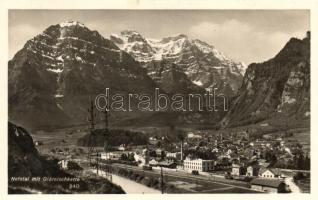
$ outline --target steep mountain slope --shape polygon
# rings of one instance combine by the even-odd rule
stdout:
[[[292,38],[278,54],[274,58],[262,63],[249,65],[244,77],[242,85],[235,100],[232,103],[230,110],[222,122],[223,125],[238,125],[244,123],[250,123],[260,121],[265,119],[281,117],[292,117],[300,119],[309,118],[310,112],[310,35],[300,41],[300,39]]]
[[[188,77],[182,70],[179,66],[166,60],[163,60],[159,61],[151,61],[151,62],[147,64],[147,69],[152,72],[147,75],[151,76],[154,81],[158,84],[161,89],[168,93],[172,94],[176,94],[176,93],[180,94],[199,93],[205,93],[206,91],[201,87],[193,83]]]
[[[146,39],[136,31],[126,31],[121,31],[120,35],[115,34],[111,35],[110,39],[123,50],[129,53],[147,69],[149,74],[155,81],[160,83],[162,78],[158,73],[158,69],[156,69],[156,63],[163,61],[162,65],[166,65],[163,71],[169,70],[172,66],[167,63],[175,63],[180,73],[184,73],[192,83],[207,90],[210,90],[215,87],[218,87],[219,91],[227,95],[232,96],[236,93],[241,82],[246,68],[242,63],[235,62],[228,58],[214,47],[206,43],[199,40],[190,40],[187,36],[182,34],[177,36],[164,38],[161,40]]]
[[[8,149],[9,147],[8,156],[8,177],[19,177],[42,176],[62,176],[66,174],[60,171],[56,163],[54,164],[48,161],[41,157],[34,145],[32,137],[29,134],[24,128],[17,126],[10,122],[8,124]]]
[[[27,130],[10,122],[8,124],[8,190],[9,194],[22,194],[35,193],[54,194],[77,193],[124,193],[124,191],[118,186],[104,179],[97,179],[90,177],[89,178],[83,177],[76,177],[61,170],[57,164],[58,159],[45,157],[40,154],[35,147],[32,138]],[[41,178],[59,178],[57,177],[65,178],[76,179],[79,181],[32,181],[31,179],[36,177]],[[80,185],[79,189],[77,190],[69,188],[70,182],[75,182]],[[29,181],[23,180],[19,180],[30,177]]]
[[[122,51],[112,42],[104,38],[96,31],[91,31],[80,23],[72,21],[55,25],[49,27],[42,33],[27,42],[23,48],[14,57],[9,63],[9,118],[28,127],[53,125],[52,126],[69,124],[81,122],[85,122],[87,113],[87,109],[89,102],[89,98],[101,93],[105,93],[105,87],[111,88],[113,92],[125,94],[129,92],[134,93],[142,92],[147,93],[153,92],[156,85],[146,73],[145,69],[141,68],[139,64],[128,54]]]

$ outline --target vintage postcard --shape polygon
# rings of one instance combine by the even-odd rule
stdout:
[[[311,161],[314,155],[311,138],[311,116],[311,78],[312,16],[315,10],[300,4],[288,7],[293,1],[287,1],[281,6],[272,0],[271,8],[253,8],[242,5],[235,7],[231,4],[216,8],[205,0],[195,7],[143,7],[142,2],[128,1],[121,7],[102,6],[88,9],[65,3],[65,7],[47,5],[36,7],[36,0],[28,6],[8,6],[6,11],[8,51],[4,68],[6,72],[7,98],[6,142],[7,150],[6,162],[7,196],[18,194],[156,194],[239,194],[263,195],[282,193],[292,194],[313,193],[312,189]]]

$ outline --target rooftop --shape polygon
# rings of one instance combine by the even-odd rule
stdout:
[[[269,179],[255,178],[257,179],[253,179],[251,182],[252,185],[257,185],[270,187],[277,188],[282,184],[285,184],[284,181],[275,179]]]

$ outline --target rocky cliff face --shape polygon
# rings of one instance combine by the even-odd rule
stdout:
[[[177,36],[164,38],[160,40],[147,39],[135,31],[122,31],[119,35],[113,34],[110,39],[123,50],[130,54],[146,68],[150,77],[158,83],[162,83],[164,78],[163,73],[171,70],[171,63],[175,64],[175,68],[180,72],[180,76],[186,76],[192,83],[192,84],[208,90],[217,87],[219,91],[229,96],[233,96],[237,91],[240,84],[241,86],[242,79],[246,68],[244,64],[234,61],[228,58],[214,47],[206,43],[199,40],[190,40],[187,36],[182,34]],[[158,65],[160,65],[159,70],[158,72]]]
[[[98,179],[90,177],[76,177],[61,170],[57,164],[57,160],[52,158],[45,158],[38,152],[34,145],[33,140],[29,133],[23,128],[9,122],[8,125],[8,190],[9,194],[24,194],[35,193],[53,194],[86,193],[124,193],[124,191],[118,186],[104,179]],[[68,188],[70,182],[38,181],[31,181],[32,177],[37,177],[41,178],[46,177],[58,178],[56,177],[69,178],[75,178],[79,180],[75,182],[80,185],[78,190]],[[28,178],[30,176],[30,181],[19,181],[18,179]]]
[[[160,61],[151,61],[151,62],[147,64],[147,69],[152,72],[147,74],[158,84],[158,85],[162,90],[173,95],[174,94],[184,94],[186,95],[190,93],[195,94],[201,93],[202,94],[206,92],[202,87],[193,83],[190,79],[182,70],[179,66],[166,60],[162,60]]]
[[[8,156],[8,172],[9,182],[11,177],[20,177],[43,176],[56,176],[63,175],[59,169],[56,163],[48,161],[41,157],[34,145],[32,137],[29,134],[24,128],[15,125],[9,122],[8,125],[8,149],[9,147]]]
[[[151,80],[144,69],[128,54],[122,51],[112,42],[104,38],[96,31],[91,31],[82,24],[77,22],[72,21],[51,26],[42,33],[27,42],[23,48],[9,62],[9,118],[28,127],[41,126],[53,126],[69,124],[86,121],[87,109],[89,102],[89,98],[101,93],[105,93],[105,87],[111,88],[113,92],[126,93],[133,93],[142,92],[144,93],[153,92],[156,84]]]
[[[255,122],[273,117],[282,116],[301,118],[309,118],[310,112],[310,38],[308,37],[301,40],[300,39],[292,38],[278,54],[274,58],[262,63],[249,65],[244,77],[242,85],[237,96],[232,103],[230,110],[222,122],[223,125],[238,125],[244,123],[250,123]]]

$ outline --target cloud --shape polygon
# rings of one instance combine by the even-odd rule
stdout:
[[[279,31],[273,32],[266,32],[266,26],[262,29],[256,28],[247,23],[242,22],[235,19],[225,20],[224,22],[220,23],[207,22],[207,21],[199,23],[189,28],[189,35],[194,38],[199,38],[203,40],[208,42],[213,45],[218,49],[225,52],[228,56],[238,61],[242,61],[246,63],[257,62],[261,62],[273,57],[285,44],[291,37],[298,37],[302,38],[306,31],[286,32]]]

